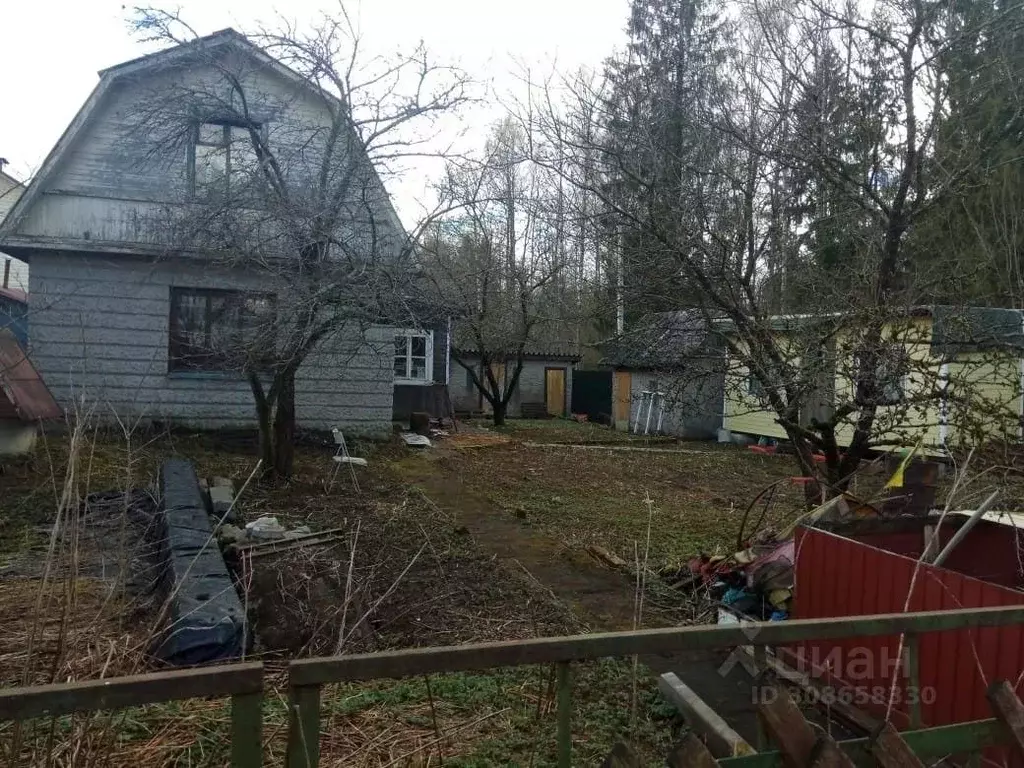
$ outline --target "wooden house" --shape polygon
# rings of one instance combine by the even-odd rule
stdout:
[[[172,226],[249,166],[260,177],[247,132],[257,131],[298,190],[313,187],[302,182],[326,151],[344,153],[360,174],[362,220],[331,236],[338,242],[373,236],[394,245],[406,240],[404,230],[354,128],[338,142],[327,143],[334,98],[230,29],[103,70],[95,89],[44,162],[38,174],[0,226],[0,249],[29,263],[31,313],[30,356],[60,404],[86,400],[100,405],[95,413],[211,428],[254,425],[256,421],[249,381],[214,349],[214,339],[244,337],[248,320],[281,310],[287,289],[263,271],[174,246]],[[396,386],[426,386],[438,376],[423,364],[423,350],[438,342],[433,329],[392,327],[398,323],[372,320],[319,342],[297,369],[295,402],[298,426],[317,429],[335,427],[376,436],[390,433]],[[246,125],[234,118],[239,100],[226,71],[246,90]],[[158,109],[161,122],[140,126],[137,119]],[[203,94],[190,104],[176,94]]]

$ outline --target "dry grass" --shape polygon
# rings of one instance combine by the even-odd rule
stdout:
[[[146,651],[156,635],[153,608],[126,576],[132,553],[85,556],[102,544],[132,538],[111,536],[113,518],[78,512],[89,491],[151,485],[160,462],[172,454],[192,459],[203,476],[247,477],[255,462],[251,445],[219,442],[208,436],[159,435],[127,440],[108,434],[88,434],[76,446],[53,438],[35,460],[8,468],[13,492],[0,501],[6,558],[0,590],[0,619],[5,620],[0,659],[5,683],[81,680],[151,670]],[[582,629],[572,612],[523,572],[480,552],[447,513],[391,471],[390,458],[406,455],[400,448],[356,449],[371,458],[370,468],[359,471],[360,495],[341,477],[330,494],[324,492],[331,465],[329,446],[308,445],[299,451],[295,479],[285,487],[252,487],[238,505],[245,520],[271,513],[287,524],[361,531],[354,551],[351,536],[339,552],[266,559],[266,578],[282,589],[283,602],[298,594],[315,595],[308,582],[327,569],[340,578],[355,551],[353,571],[372,632],[362,647],[378,649],[564,634]],[[344,687],[324,695],[330,734],[323,747],[326,765],[429,764],[441,754],[466,758],[461,764],[492,764],[496,754],[536,755],[535,765],[547,764],[550,692],[539,688],[545,670],[511,670],[490,675],[455,675],[436,678],[430,695],[423,681]],[[228,712],[224,701],[181,701],[107,714],[33,720],[20,727],[0,724],[0,739],[8,762],[29,765],[221,765],[226,761]],[[324,620],[337,593],[329,591],[304,601],[301,612],[271,611],[283,630],[296,633],[296,620],[321,627],[296,648],[284,649],[262,639],[256,651],[266,658],[323,651],[337,640],[337,626]],[[282,760],[287,719],[281,678],[272,675],[265,708],[267,758],[273,763]],[[608,722],[607,739],[618,736],[613,704],[595,700],[593,722]],[[629,669],[612,667],[615,687]],[[72,467],[73,483],[58,472]],[[641,740],[656,739],[653,725]]]

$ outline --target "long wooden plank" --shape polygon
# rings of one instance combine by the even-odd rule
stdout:
[[[821,733],[807,764],[807,768],[856,768],[848,756],[843,753],[836,743],[829,735]]]
[[[289,664],[291,685],[299,685],[383,678],[400,678],[416,675],[568,661],[732,647],[749,645],[756,638],[756,643],[772,646],[814,639],[843,637],[848,638],[909,632],[923,632],[1024,623],[1024,605],[864,616],[706,626],[692,626],[477,644],[296,660]]]
[[[681,743],[671,751],[667,759],[668,768],[719,768],[719,764],[712,754],[696,735],[691,732],[686,735]]]
[[[789,768],[806,768],[811,763],[818,739],[818,735],[804,716],[787,691],[782,688],[774,688],[775,695],[769,701],[759,704],[757,708],[759,718],[772,742],[779,747],[784,764]]]
[[[162,672],[128,677],[24,687],[0,690],[0,720],[21,720],[45,715],[56,716],[78,712],[118,709],[173,700],[206,697],[223,697],[261,692],[263,684],[263,664],[258,662],[245,663]]]
[[[976,752],[989,747],[1007,744],[1007,736],[1000,722],[996,718],[905,732],[900,735],[913,752],[923,760],[941,757],[951,754]],[[776,768],[783,765],[781,752],[765,751],[753,755],[719,759],[720,768]],[[866,737],[838,742],[838,747],[858,765],[874,765],[874,759],[871,753],[871,739]]]
[[[286,761],[286,768],[316,768],[319,763],[320,713],[320,686],[292,686],[289,693],[289,728]]]
[[[996,717],[1001,722],[1012,739],[1018,753],[1024,757],[1024,707],[1010,683],[1005,680],[993,682],[987,692],[987,698]]]
[[[571,670],[569,662],[562,662],[557,665],[556,687],[557,693],[557,739],[558,761],[559,768],[571,768],[572,754],[571,719],[571,693],[572,689],[571,678]]]
[[[879,721],[860,708],[842,701],[835,696],[827,697],[823,685],[808,674],[794,669],[775,656],[766,656],[762,664],[771,670],[787,683],[798,687],[820,708],[828,711],[831,716],[837,716],[865,732],[874,732],[880,725]]]
[[[658,683],[659,690],[683,715],[693,732],[706,739],[709,750],[715,757],[728,757],[744,754],[752,754],[755,750],[716,712],[674,673],[670,672],[660,676]]]
[[[885,723],[874,736],[872,742],[872,753],[882,768],[924,768],[923,763],[902,738],[897,730],[889,723]]]

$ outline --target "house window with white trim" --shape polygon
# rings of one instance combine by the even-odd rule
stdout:
[[[215,194],[238,194],[246,185],[251,184],[260,168],[249,126],[225,121],[204,121],[195,127],[192,171],[193,193],[199,197]],[[265,142],[264,125],[253,123],[252,127]]]
[[[395,332],[394,374],[396,383],[403,384],[427,384],[433,381],[432,361],[433,357],[433,337],[431,331],[409,330]]]

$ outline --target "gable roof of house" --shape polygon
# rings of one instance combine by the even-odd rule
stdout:
[[[15,416],[25,422],[63,418],[63,413],[32,363],[10,330],[0,329],[0,404],[0,416]]]
[[[202,53],[211,53],[222,48],[233,48],[250,56],[284,78],[325,98],[335,98],[330,94],[315,88],[297,72],[266,53],[246,37],[232,28],[227,28],[179,45],[153,52],[99,71],[100,80],[46,157],[37,173],[0,225],[0,240],[14,229],[45,188],[60,166],[78,136],[90,121],[103,99],[115,83],[151,70],[187,61]],[[387,214],[398,232],[405,232],[393,207],[389,195],[385,195]]]
[[[671,370],[681,367],[696,354],[709,339],[708,323],[697,309],[647,314],[628,330],[599,344],[602,355],[602,363],[616,367],[643,370]]]

